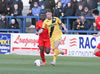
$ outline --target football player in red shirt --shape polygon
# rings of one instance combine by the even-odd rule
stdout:
[[[92,15],[95,19],[96,23],[96,25],[99,31],[100,31],[100,20],[99,11],[96,9],[94,9],[92,13]],[[99,43],[94,52],[94,56],[95,55],[99,57],[100,57],[100,43]],[[100,32],[97,33],[99,34],[94,34],[95,38],[96,37],[100,36]]]
[[[38,41],[39,45],[38,46],[40,50],[40,55],[44,66],[46,64],[44,52],[46,52],[48,55],[50,52],[50,40],[48,30],[46,27],[40,35],[39,33],[39,40]],[[41,14],[41,16],[40,14],[41,20],[36,23],[36,33],[37,35],[39,31],[42,27],[43,22],[45,19],[45,14]]]

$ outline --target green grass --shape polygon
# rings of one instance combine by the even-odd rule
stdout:
[[[100,74],[100,58],[94,57],[94,58],[78,57],[58,57],[57,59],[57,63],[55,67],[50,65],[50,63],[52,59],[53,58],[49,56],[47,57],[46,58],[47,64],[46,66],[38,67],[37,67],[33,64],[35,59],[41,58],[38,56],[24,56],[18,55],[20,56],[16,55],[0,55],[0,74]]]

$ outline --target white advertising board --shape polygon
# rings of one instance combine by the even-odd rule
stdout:
[[[93,53],[96,47],[100,40],[99,36],[98,38],[96,38],[91,35],[63,35],[62,38],[61,43],[59,47],[59,49],[63,49],[64,53],[65,52],[64,56],[77,56],[90,57],[94,57]],[[12,47],[11,51],[12,50],[11,52],[15,54],[26,55],[39,55],[40,49],[39,51],[38,44],[38,36],[34,34],[12,34],[11,43],[11,49]],[[50,55],[54,54],[53,53],[53,51],[51,51]]]

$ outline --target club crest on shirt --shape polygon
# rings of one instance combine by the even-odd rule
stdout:
[[[53,26],[57,25],[56,20],[56,18],[54,18],[53,17],[52,22],[49,26],[49,27],[53,27]]]

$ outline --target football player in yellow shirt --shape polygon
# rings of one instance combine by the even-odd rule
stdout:
[[[67,28],[65,26],[61,21],[60,19],[56,17],[52,17],[52,13],[51,10],[48,9],[46,13],[47,18],[43,23],[42,29],[39,31],[39,34],[43,32],[43,29],[48,28],[50,39],[50,41],[52,48],[54,51],[53,61],[50,63],[53,65],[57,64],[56,63],[56,58],[58,54],[64,54],[64,52],[63,51],[58,49],[59,46],[61,42],[62,36],[62,32],[60,28],[60,25],[64,28],[65,32],[68,32]]]

